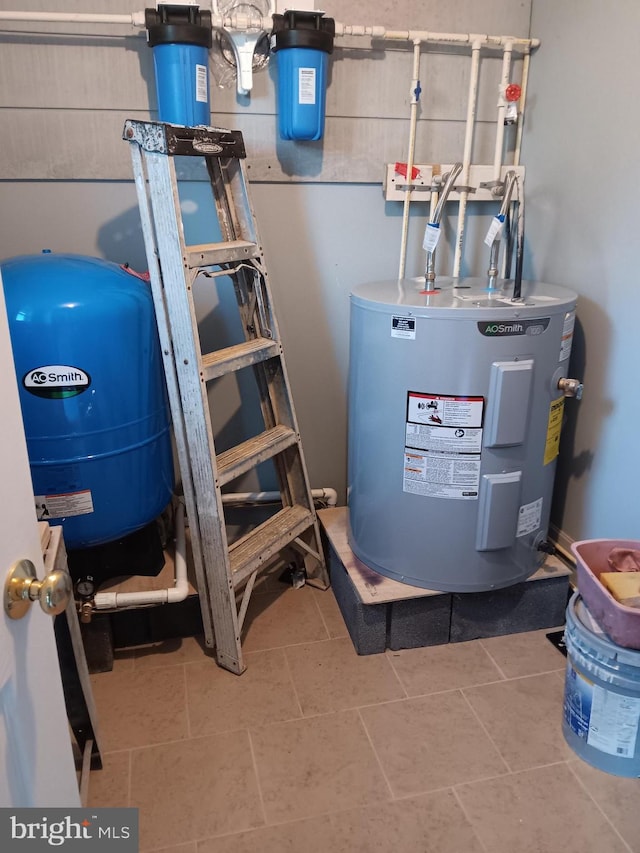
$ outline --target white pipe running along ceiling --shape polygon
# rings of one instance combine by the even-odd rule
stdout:
[[[335,22],[336,36],[360,36],[393,41],[405,41],[438,44],[455,44],[472,46],[477,43],[481,46],[499,48],[511,42],[515,50],[526,52],[539,46],[539,40],[517,38],[506,36],[465,33],[442,33],[419,30],[394,30],[381,26],[362,24],[346,24]],[[129,25],[135,28],[145,28],[145,14],[143,10],[127,14],[61,13],[51,12],[0,11],[0,22],[18,22],[29,23],[41,22],[59,23],[118,24]],[[214,12],[212,16],[212,25],[216,28],[271,30],[271,19],[238,13],[222,16]]]

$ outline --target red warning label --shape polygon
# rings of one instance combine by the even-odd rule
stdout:
[[[434,395],[414,392],[408,392],[408,403],[407,422],[423,423],[441,426],[458,427],[481,428],[484,404],[484,397],[478,397]]]

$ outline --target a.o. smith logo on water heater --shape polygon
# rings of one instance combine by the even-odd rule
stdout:
[[[493,321],[479,321],[477,324],[478,329],[481,334],[488,337],[503,337],[525,335],[534,336],[543,334],[549,326],[550,317],[533,319],[521,320]]]
[[[26,390],[34,395],[51,399],[63,399],[75,396],[85,391],[91,383],[91,378],[88,373],[78,367],[67,365],[45,365],[28,371],[23,378],[23,385]]]

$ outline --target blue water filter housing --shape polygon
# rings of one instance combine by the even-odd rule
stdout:
[[[212,45],[211,12],[199,10],[197,6],[177,6],[160,4],[157,11],[153,9],[144,10],[149,44],[153,51],[157,101],[160,121],[185,126],[210,125],[208,52]]]
[[[86,256],[47,254],[11,258],[0,263],[38,518],[63,526],[67,549],[82,549],[110,542],[139,530],[159,516],[170,501],[173,489],[173,464],[164,380],[152,298],[148,283],[115,264]]]
[[[324,17],[323,12],[308,12],[288,11],[283,15],[273,15],[273,28],[271,40],[271,49],[277,56],[277,72],[278,124],[280,137],[289,140],[319,141],[324,132],[328,59],[333,50],[333,41],[335,33],[335,20]]]

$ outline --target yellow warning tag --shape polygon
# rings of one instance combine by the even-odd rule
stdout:
[[[544,465],[548,464],[557,458],[559,451],[559,444],[563,418],[564,402],[564,396],[551,402],[549,413],[547,432],[544,456]]]

